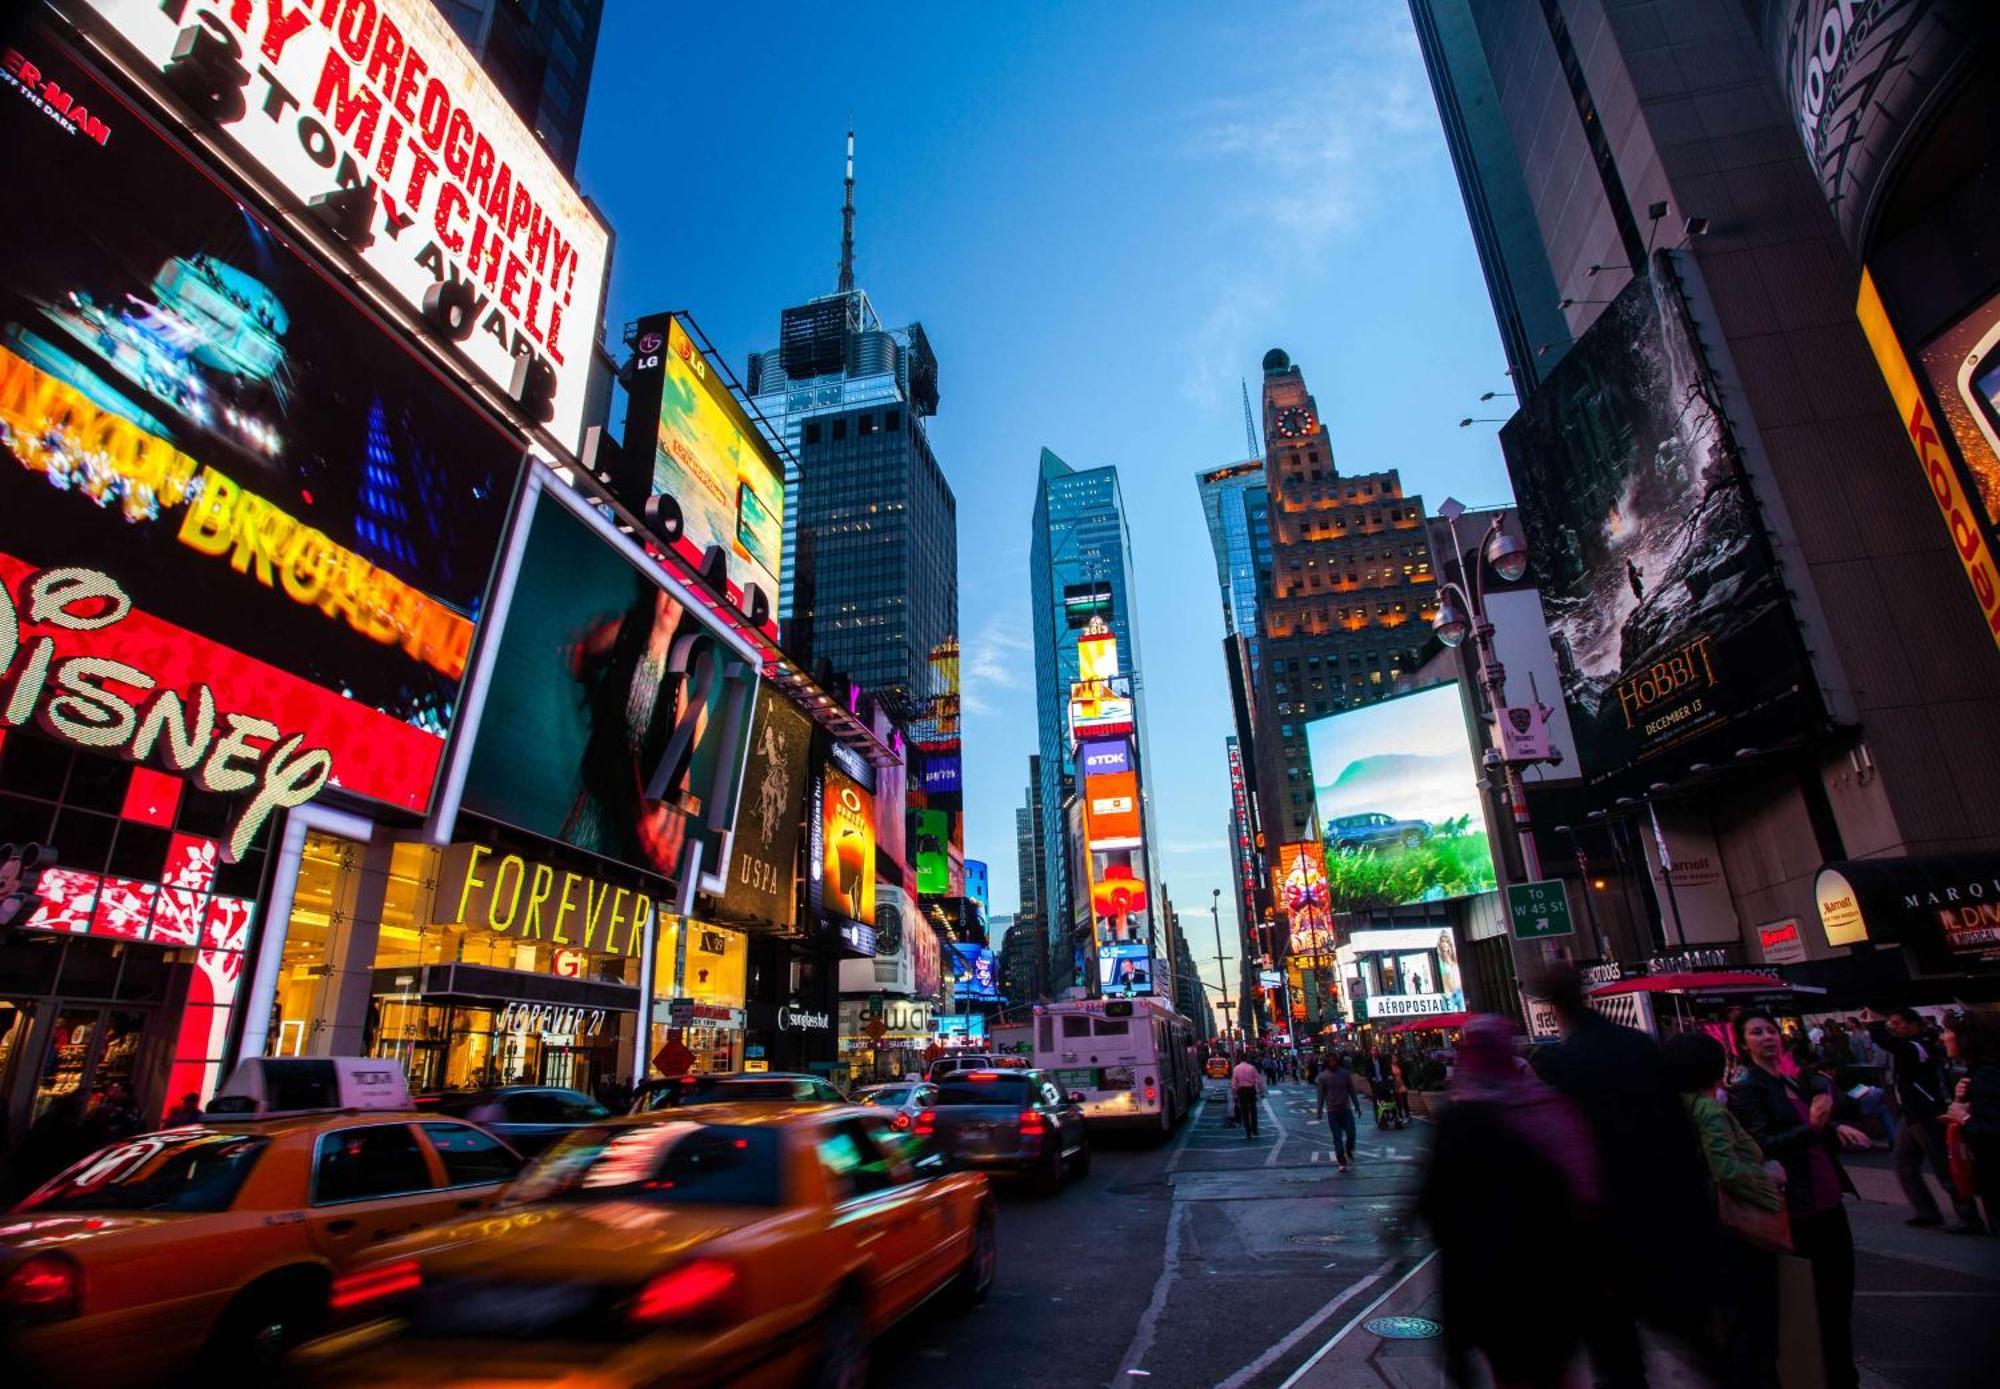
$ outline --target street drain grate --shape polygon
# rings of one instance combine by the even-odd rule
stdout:
[[[1435,1321],[1427,1318],[1412,1316],[1385,1316],[1371,1319],[1363,1324],[1363,1330],[1384,1339],[1413,1340],[1437,1337],[1441,1334],[1441,1325]]]

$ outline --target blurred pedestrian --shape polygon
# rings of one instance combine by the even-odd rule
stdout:
[[[1826,1078],[1808,1070],[1795,1078],[1784,1069],[1785,1038],[1773,1014],[1754,1006],[1739,1013],[1734,1024],[1738,1047],[1750,1061],[1741,1080],[1729,1090],[1728,1107],[1756,1141],[1763,1156],[1781,1164],[1792,1251],[1811,1262],[1825,1382],[1829,1389],[1857,1389],[1859,1381],[1851,1339],[1855,1267],[1852,1235],[1842,1196],[1854,1189],[1837,1156],[1841,1147],[1869,1147],[1865,1133],[1837,1119],[1842,1107]]]
[[[1573,966],[1548,970],[1535,988],[1558,1015],[1564,1040],[1539,1054],[1543,1078],[1573,1101],[1590,1125],[1600,1157],[1606,1209],[1593,1259],[1598,1267],[1588,1286],[1587,1339],[1598,1380],[1614,1389],[1639,1389],[1647,1383],[1638,1334],[1640,1319],[1685,1343],[1711,1371],[1718,1353],[1707,1333],[1707,1287],[1717,1234],[1711,1184],[1689,1119],[1666,1075],[1658,1046],[1644,1033],[1615,1023],[1588,1006]]]
[[[1389,1060],[1383,1051],[1371,1049],[1364,1054],[1363,1078],[1369,1082],[1372,1098],[1377,1101],[1376,1126],[1381,1127],[1384,1115],[1378,1103],[1385,1099],[1393,1100],[1394,1095]]]
[[[1330,1066],[1319,1073],[1316,1082],[1316,1117],[1323,1114],[1329,1122],[1339,1171],[1348,1172],[1353,1157],[1356,1138],[1356,1115],[1361,1108],[1358,1080],[1348,1067],[1348,1057],[1343,1053],[1335,1056]]]
[[[1246,1057],[1237,1064],[1232,1073],[1231,1082],[1235,1097],[1238,1116],[1244,1127],[1246,1140],[1254,1139],[1258,1134],[1258,1103],[1266,1088],[1264,1074]]]
[[[31,1124],[15,1157],[14,1172],[16,1184],[12,1194],[17,1199],[31,1193],[45,1182],[95,1150],[84,1126],[84,1096],[79,1092],[73,1091],[55,1097]]]
[[[1447,1373],[1454,1386],[1477,1384],[1470,1353],[1483,1353],[1498,1386],[1549,1389],[1561,1385],[1583,1337],[1582,1312],[1599,1271],[1591,1265],[1591,1233],[1600,1199],[1599,1166],[1588,1124],[1570,1101],[1537,1079],[1514,1055],[1514,1029],[1505,1019],[1483,1014],[1467,1023],[1450,1102],[1439,1117],[1418,1204],[1438,1251]]]
[[[1922,1014],[1905,1006],[1891,1011],[1883,1020],[1870,1019],[1873,1038],[1891,1060],[1891,1088],[1900,1112],[1900,1126],[1893,1147],[1897,1178],[1914,1213],[1905,1223],[1922,1228],[1943,1226],[1944,1218],[1924,1173],[1928,1162],[1952,1200],[1956,1217],[1954,1232],[1978,1234],[1986,1229],[1975,1204],[1959,1196],[1953,1184],[1944,1130],[1944,1116],[1949,1100],[1942,1074],[1943,1047],[1931,1034]]]
[[[167,1113],[164,1119],[165,1126],[170,1128],[198,1124],[203,1116],[198,1092],[188,1092],[182,1096],[177,1105]]]
[[[1946,1118],[1957,1125],[1972,1158],[1972,1191],[1984,1208],[1988,1229],[2000,1232],[2000,1019],[1989,1013],[1963,1012],[1950,1017],[1941,1038],[1950,1057],[1968,1072],[1958,1085]]]
[[[1399,1055],[1392,1057],[1389,1064],[1389,1083],[1397,1117],[1404,1123],[1408,1122],[1410,1115],[1409,1085],[1408,1072],[1404,1059]]]
[[[1723,1237],[1718,1246],[1726,1389],[1776,1389],[1779,1301],[1777,1250],[1789,1243],[1779,1168],[1768,1170],[1760,1147],[1716,1096],[1728,1060],[1722,1044],[1708,1033],[1684,1032],[1669,1037],[1662,1046],[1664,1067],[1695,1128],[1715,1191]]]

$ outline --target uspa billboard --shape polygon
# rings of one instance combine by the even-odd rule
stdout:
[[[755,731],[750,746],[727,891],[722,898],[722,914],[728,922],[789,929],[796,921],[796,863],[812,725],[776,688],[766,685],[759,688]]]
[[[1497,882],[1480,801],[1479,779],[1457,688],[1453,683],[1394,697],[1310,722],[1305,727],[1324,847],[1329,910],[1337,913],[1451,898],[1492,890]],[[1281,879],[1291,867],[1281,856]]]
[[[581,435],[609,246],[609,234],[430,0],[352,0],[348,3],[283,4],[186,0],[78,0],[73,8],[177,119],[248,177],[271,206],[290,211],[293,229],[312,237],[320,254],[394,303],[404,325],[437,348],[439,360],[517,400],[524,422],[544,425],[563,448],[575,449]],[[143,224],[167,205],[108,183],[120,193],[120,215]]]
[[[702,841],[702,890],[725,894],[739,782],[751,733],[757,673],[695,598],[544,469],[537,467],[523,496],[525,537],[505,621],[484,670],[489,689],[463,779],[462,808],[678,882],[690,835]]]
[[[1613,301],[1501,433],[1584,772],[1596,784],[1672,779],[1705,754],[1771,746],[1799,736],[1819,720],[1817,691],[1766,537],[1687,312],[1671,257],[1663,253]]]
[[[48,25],[7,25],[0,40],[10,54],[0,94],[0,183],[22,195],[0,226],[0,551],[25,567],[86,566],[125,595],[134,617],[88,634],[95,656],[122,661],[164,683],[182,671],[222,708],[254,720],[251,751],[262,758],[289,739],[332,755],[323,779],[350,794],[421,812],[428,806],[520,466],[518,444],[329,280],[254,210],[237,202],[78,61]],[[51,114],[49,91],[59,92],[74,120]]]
[[[762,590],[769,612],[775,612],[783,547],[784,473],[775,455],[735,397],[723,375],[695,343],[679,317],[662,314],[641,319],[636,328],[634,369],[625,437],[627,446],[649,462],[647,498],[627,497],[633,508],[652,507],[681,557],[697,568],[711,546],[723,552],[728,584],[739,598],[750,584]]]

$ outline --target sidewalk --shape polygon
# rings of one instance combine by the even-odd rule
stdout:
[[[1855,1339],[1863,1389],[1971,1389],[2000,1380],[2000,1238],[1959,1236],[1904,1226],[1908,1211],[1885,1154],[1876,1161],[1864,1155],[1850,1169],[1862,1198],[1847,1203],[1857,1248]],[[1360,1306],[1336,1328],[1319,1361],[1290,1382],[1289,1389],[1444,1389],[1442,1346],[1438,1339],[1398,1340],[1372,1333],[1367,1324],[1381,1317],[1440,1318],[1435,1260]],[[1649,1375],[1654,1389],[1702,1389],[1703,1382],[1693,1368],[1663,1346],[1648,1345]]]

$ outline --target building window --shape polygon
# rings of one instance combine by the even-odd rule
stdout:
[[[891,409],[884,414],[884,429],[892,431],[901,430],[901,410]]]
[[[808,421],[804,427],[804,442],[808,444],[818,444],[821,440],[821,424],[817,421]]]
[[[846,437],[846,418],[836,418],[831,425],[831,437],[833,441],[843,441]]]

